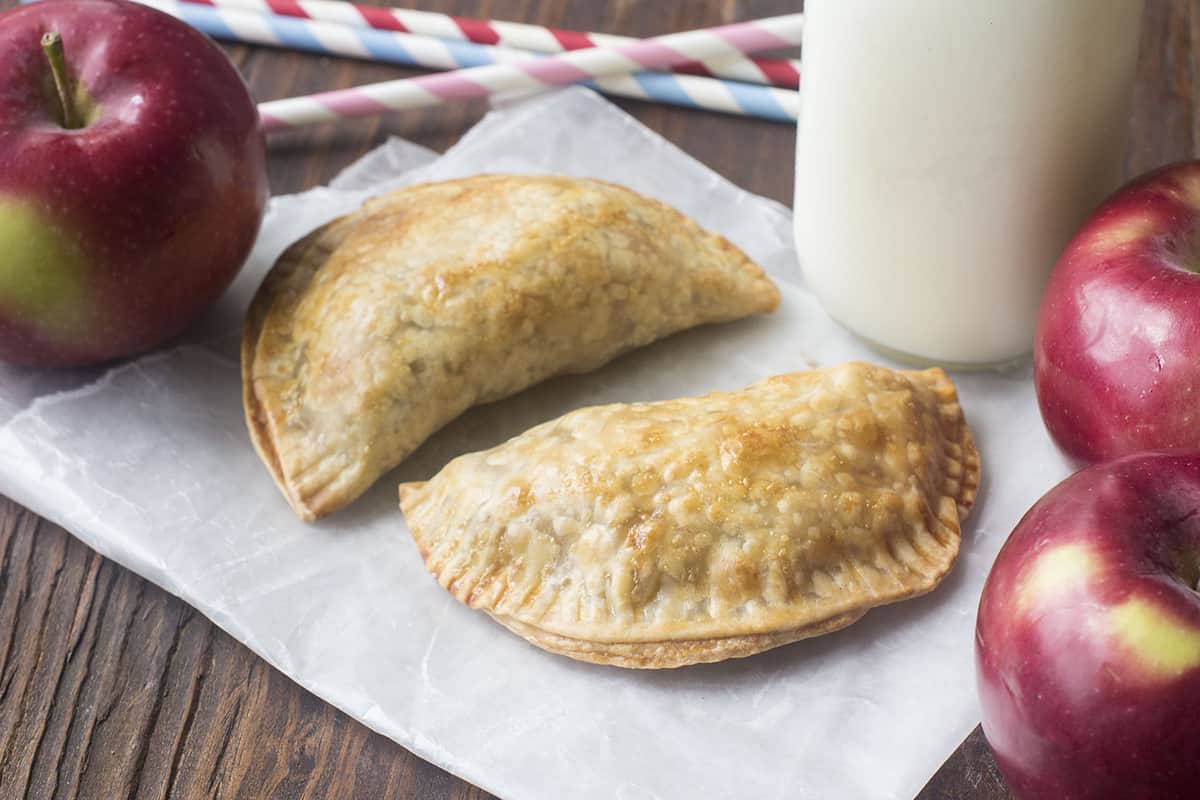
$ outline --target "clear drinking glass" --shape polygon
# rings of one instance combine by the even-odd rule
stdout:
[[[881,349],[913,361],[956,366],[1005,364],[1030,353],[1037,309],[1045,280],[1061,250],[1095,205],[1120,183],[1143,0],[806,0],[795,204],[795,233],[804,277],[835,319]]]

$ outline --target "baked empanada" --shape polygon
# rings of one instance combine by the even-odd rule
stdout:
[[[260,288],[248,312],[242,343],[243,394],[248,426],[255,446],[298,515],[309,521],[346,505],[418,447],[429,435],[473,405],[498,400],[556,374],[590,371],[628,350],[689,327],[775,309],[779,292],[762,270],[725,239],[705,231],[671,207],[619,186],[599,181],[556,177],[486,175],[402,189],[367,202],[360,210],[328,224],[297,242],[281,256]]]
[[[737,392],[651,403],[619,404],[581,409],[532,429],[492,449],[454,459],[428,482],[401,484],[399,505],[432,576],[459,600],[481,610],[540,648],[582,660],[635,668],[664,668],[744,656],[850,625],[870,608],[933,590],[951,567],[959,550],[960,522],[974,503],[980,463],[952,383],[941,370],[898,372],[863,362],[770,378]]]

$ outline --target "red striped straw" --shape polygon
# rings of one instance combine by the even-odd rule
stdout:
[[[344,118],[374,115],[388,111],[441,104],[451,100],[486,96],[500,92],[532,90],[645,69],[659,69],[693,61],[721,58],[799,44],[803,23],[803,15],[793,14],[652,38],[608,47],[597,47],[509,63],[488,65],[259,104],[263,127],[266,132]]]
[[[306,19],[492,45],[500,45],[533,52],[552,53],[627,44],[638,40],[628,37],[571,31],[529,24],[460,17],[434,12],[356,4],[342,0],[184,0],[188,2],[217,7],[273,13],[277,15]],[[684,62],[671,67],[674,71],[794,89],[799,85],[799,62],[786,59],[747,58],[736,56],[725,60]]]

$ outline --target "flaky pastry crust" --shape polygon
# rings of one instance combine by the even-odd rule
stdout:
[[[256,294],[244,326],[241,361],[246,418],[253,443],[297,514],[310,521],[346,505],[418,447],[429,435],[473,405],[501,399],[556,374],[590,371],[624,352],[685,328],[775,309],[779,293],[761,269],[725,239],[705,231],[671,207],[611,183],[554,176],[486,175],[406,188],[369,201],[360,210],[320,228],[294,244],[280,258]]]
[[[740,391],[652,403],[620,404],[581,409],[539,426],[487,451],[460,456],[427,482],[400,485],[401,509],[428,569],[444,588],[541,648],[579,659],[625,667],[660,668],[741,657],[846,626],[873,607],[929,592],[945,577],[958,554],[961,522],[974,502],[979,482],[979,459],[952,383],[941,370],[895,371],[862,362],[769,378]]]

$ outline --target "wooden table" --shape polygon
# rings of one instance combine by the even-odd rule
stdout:
[[[464,800],[491,796],[431,766],[301,689],[175,597],[98,555],[53,524],[0,497],[0,798],[412,798]],[[1128,161],[1130,173],[1200,153],[1200,0],[1148,0]],[[456,13],[634,35],[646,35],[793,11],[794,0],[545,0],[448,0],[405,4]],[[786,126],[630,102],[621,104],[640,120],[740,185],[783,202],[791,202],[793,130]],[[388,136],[399,136],[441,151],[455,141],[485,110],[476,103],[328,126],[282,137],[270,149],[272,191],[287,194],[319,184]],[[229,47],[229,52],[260,100],[395,77],[402,69],[255,48]],[[992,800],[1008,797],[977,729],[930,782],[921,799]]]

